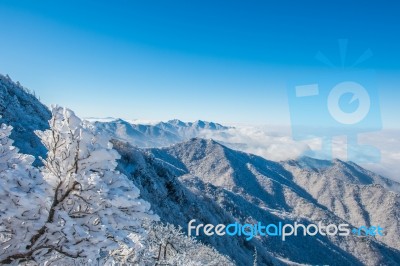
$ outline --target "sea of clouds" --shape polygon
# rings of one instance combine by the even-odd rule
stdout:
[[[202,131],[200,137],[214,139],[232,148],[261,156],[269,160],[280,161],[291,159],[295,159],[305,154],[313,154],[318,158],[322,159],[337,158],[343,160],[347,160],[347,139],[345,136],[332,138],[332,150],[330,154],[318,153],[313,153],[313,151],[321,149],[321,144],[322,140],[318,138],[301,141],[296,141],[292,139],[290,127],[251,126],[237,125],[233,127],[223,131]],[[396,181],[400,182],[400,140],[398,137],[400,134],[400,130],[384,130],[377,132],[359,134],[358,139],[358,144],[374,146],[380,151],[380,157],[377,162],[359,163],[363,167]],[[365,155],[359,151],[358,155],[360,158]]]

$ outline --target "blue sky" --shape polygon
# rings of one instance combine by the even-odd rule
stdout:
[[[177,118],[184,120],[200,119],[227,122],[289,125],[290,110],[287,95],[288,84],[293,84],[299,75],[319,83],[319,72],[329,73],[330,69],[315,58],[316,52],[321,51],[337,66],[341,66],[338,39],[348,39],[348,47],[345,65],[350,65],[369,48],[374,55],[357,66],[358,70],[375,69],[382,118],[384,127],[398,127],[400,71],[399,3],[392,1],[337,1],[330,3],[326,1],[233,1],[28,1],[0,0],[0,73],[7,74],[35,92],[45,104],[57,103],[72,108],[81,116],[136,118],[158,120]]]

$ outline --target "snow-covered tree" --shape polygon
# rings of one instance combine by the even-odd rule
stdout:
[[[189,266],[201,266],[205,265],[210,266],[225,266],[234,264],[229,258],[219,253],[213,248],[203,244],[194,239],[187,236],[182,232],[181,228],[177,228],[171,224],[154,223],[147,224],[148,234],[144,241],[144,247],[138,253],[134,250],[123,247],[111,254],[111,256],[104,264],[108,265],[118,263],[123,265],[127,264],[142,265],[166,265]]]
[[[254,255],[253,266],[257,266],[258,264],[258,257],[257,248],[254,248],[255,252],[254,250]]]
[[[21,259],[31,255],[31,250],[26,249],[27,244],[45,222],[45,214],[48,206],[44,189],[45,185],[41,175],[36,169],[31,166],[34,160],[34,156],[24,155],[19,153],[17,148],[12,145],[13,141],[9,137],[13,127],[2,124],[0,127],[0,264],[11,262],[10,258]]]
[[[82,258],[87,264],[94,263],[100,257],[100,251],[106,252],[115,249],[122,245],[130,248],[141,247],[140,240],[145,231],[141,226],[144,221],[158,218],[150,212],[150,204],[139,198],[139,191],[128,178],[115,170],[119,156],[110,143],[107,136],[96,134],[92,125],[88,122],[82,121],[70,110],[55,106],[52,110],[52,117],[49,122],[50,130],[36,132],[48,151],[47,157],[43,162],[42,174],[46,184],[44,189],[45,197],[40,197],[48,203],[43,205],[38,212],[25,217],[28,221],[33,215],[40,216],[32,229],[33,233],[28,237],[17,239],[20,243],[22,249],[11,249],[7,254],[0,256],[0,263],[9,263],[13,261],[31,260],[39,262],[70,264]],[[31,204],[36,204],[33,200]]]

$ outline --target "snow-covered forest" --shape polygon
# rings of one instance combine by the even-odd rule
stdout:
[[[93,125],[86,121],[82,121],[70,110],[56,106],[53,108],[48,130],[35,132],[47,150],[46,158],[41,158],[43,166],[39,167],[32,166],[35,157],[20,153],[10,138],[12,127],[2,123],[0,130],[0,246],[0,264],[37,263],[43,265],[71,265],[80,263],[97,265],[99,261],[110,265],[117,262],[128,262],[140,265],[154,265],[158,260],[177,265],[187,265],[192,262],[198,265],[230,265],[230,260],[212,249],[184,236],[182,232],[171,225],[154,224],[160,218],[150,210],[150,204],[140,198],[140,191],[127,177],[116,170],[117,161],[121,157],[112,147],[107,135],[96,134]]]

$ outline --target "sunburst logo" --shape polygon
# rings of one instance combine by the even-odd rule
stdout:
[[[354,81],[346,81],[338,84],[333,88],[329,94],[327,104],[329,112],[334,119],[340,123],[345,124],[355,124],[363,120],[369,112],[370,106],[370,98],[367,90],[360,84]],[[347,46],[348,42],[345,38],[339,41],[339,48],[342,69],[346,67]],[[355,62],[350,65],[351,69],[372,57],[372,51],[368,48]],[[316,59],[328,66],[332,68],[338,68],[331,61],[331,60],[320,51],[316,55]],[[347,97],[347,101],[342,99]]]
[[[382,126],[381,122],[378,93],[373,70],[357,70],[357,67],[372,56],[372,50],[366,49],[352,64],[347,64],[347,40],[339,40],[340,66],[333,64],[329,57],[321,52],[316,53],[316,59],[326,65],[329,69],[310,74],[303,74],[296,78],[288,87],[289,104],[292,128],[292,135],[295,140],[304,140],[314,138],[322,138],[322,146],[320,151],[309,151],[306,155],[328,159],[332,158],[332,138],[336,136],[347,136],[347,160],[359,162],[376,162],[380,160],[380,152],[374,147],[358,144],[358,134],[368,132],[380,130]]]

